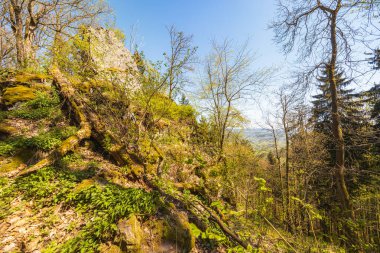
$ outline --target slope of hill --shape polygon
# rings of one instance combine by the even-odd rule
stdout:
[[[273,148],[274,144],[273,136],[271,131],[269,129],[259,128],[248,128],[243,130],[243,133],[246,138],[251,141],[256,149],[265,150],[272,148]],[[279,146],[283,146],[284,144],[285,139],[284,135],[282,131],[279,130],[277,131]]]

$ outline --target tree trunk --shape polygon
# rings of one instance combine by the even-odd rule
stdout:
[[[346,185],[344,173],[345,173],[345,147],[342,128],[340,119],[336,75],[336,65],[338,48],[336,36],[337,32],[336,28],[337,24],[337,14],[340,8],[339,5],[336,10],[331,13],[331,22],[330,26],[331,32],[330,37],[332,53],[330,62],[328,66],[328,72],[331,96],[332,126],[333,135],[335,139],[336,158],[335,159],[335,176],[337,191],[337,198],[340,203],[342,218],[344,218],[343,223],[343,231],[347,236],[350,239],[351,245],[355,245],[357,252],[363,252],[363,250],[356,247],[361,247],[359,237],[352,225],[349,225],[348,220],[354,220],[354,212],[352,207],[348,190]]]
[[[23,36],[23,29],[22,14],[22,10],[21,6],[17,5],[15,1],[10,1],[9,8],[10,17],[12,25],[11,26],[15,38],[16,50],[16,55],[17,65],[20,67],[24,67],[25,59],[24,49]]]
[[[279,152],[277,136],[275,128],[271,125],[270,126],[271,128],[274,141],[275,150],[277,163],[278,173],[279,173],[281,196],[282,200],[281,202],[283,210],[284,212],[286,207],[285,202],[283,191],[284,189],[281,165],[281,161],[280,152]]]
[[[332,127],[333,135],[335,139],[336,156],[335,167],[335,173],[337,188],[337,197],[340,202],[342,210],[346,216],[352,217],[352,209],[346,184],[344,175],[345,167],[345,147],[342,128],[340,119],[339,110],[337,86],[336,77],[336,71],[337,49],[336,26],[337,12],[332,13],[331,24],[331,41],[332,53],[330,62],[328,66],[328,71],[331,99],[332,123]]]
[[[289,151],[290,147],[289,136],[289,129],[287,120],[288,120],[287,116],[288,112],[288,104],[289,102],[287,96],[281,94],[281,101],[283,114],[282,117],[282,123],[285,135],[285,153],[286,151],[285,158],[285,186],[286,190],[285,197],[285,218],[287,222],[287,229],[289,230],[291,229],[290,208],[290,185],[289,183],[290,179],[289,175],[290,171],[289,160]]]

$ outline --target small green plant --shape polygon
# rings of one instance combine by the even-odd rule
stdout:
[[[141,189],[131,188],[125,189],[115,185],[108,184],[103,187],[96,185],[92,185],[78,192],[75,191],[68,195],[65,201],[65,205],[76,207],[76,211],[90,213],[93,218],[92,222],[88,224],[76,237],[66,242],[63,246],[59,248],[59,252],[84,252],[95,252],[101,243],[111,239],[116,235],[117,229],[116,223],[119,219],[127,217],[134,213],[148,215],[156,213],[159,203],[159,199],[157,193],[149,193]]]
[[[193,235],[197,238],[202,241],[203,244],[208,245],[208,247],[213,248],[221,244],[225,245],[229,245],[232,246],[231,242],[229,240],[221,230],[216,226],[212,224],[209,224],[208,228],[204,231],[200,230],[195,224],[191,223],[190,224],[190,228]]]
[[[27,144],[29,147],[34,148],[40,149],[46,151],[53,149],[60,145],[62,141],[63,140],[75,134],[78,128],[70,126],[69,127],[65,127],[61,128],[60,127],[54,128],[50,131],[28,139]]]
[[[52,167],[48,167],[26,177],[18,178],[13,186],[15,191],[22,194],[23,198],[28,199],[34,199],[36,203],[39,207],[50,206],[58,203],[62,201],[76,185],[80,181],[94,174],[88,171],[80,172],[71,172],[64,170],[59,170]]]
[[[4,182],[0,192],[0,218],[3,218],[9,215],[12,211],[10,207],[10,203],[15,197],[20,196],[26,200],[33,200],[38,208],[51,206],[62,201],[76,185],[76,184],[84,179],[92,177],[94,175],[94,171],[88,170],[75,172],[61,169],[57,169],[53,167],[46,167],[33,174],[18,178],[11,184]]]
[[[75,163],[79,163],[83,162],[83,159],[81,155],[76,153],[71,153],[66,155],[60,160],[60,162],[59,163],[61,167],[66,168],[71,164]]]
[[[0,154],[2,156],[15,154],[19,150],[25,148],[39,149],[41,150],[48,151],[53,149],[60,145],[63,140],[75,134],[78,128],[75,127],[70,126],[68,127],[57,127],[52,129],[48,132],[29,138],[27,138],[20,136],[9,138],[4,141],[0,141]]]
[[[256,248],[253,248],[250,244],[246,249],[241,246],[237,246],[232,248],[229,248],[227,251],[227,253],[257,253],[261,252],[260,249]]]
[[[45,91],[44,92],[40,91],[36,91],[36,96],[35,98],[20,105],[17,109],[9,111],[8,115],[18,118],[29,119],[37,120],[49,117],[50,118],[56,118],[62,115],[62,111],[58,108],[60,104],[60,100],[57,92],[53,88],[50,93]]]
[[[16,153],[17,150],[23,146],[24,146],[26,139],[23,137],[11,137],[13,138],[9,138],[4,141],[0,141],[0,156],[12,155]]]

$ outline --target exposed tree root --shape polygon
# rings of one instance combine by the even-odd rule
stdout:
[[[52,68],[51,71],[54,77],[54,84],[56,85],[65,101],[66,101],[74,116],[80,125],[80,130],[74,135],[66,139],[58,148],[48,155],[48,156],[25,170],[19,171],[12,176],[19,176],[27,174],[38,170],[42,168],[50,165],[70,151],[72,151],[78,146],[80,142],[84,139],[90,138],[92,132],[91,130],[91,126],[87,120],[86,116],[85,116],[82,103],[77,98],[76,100],[75,91],[72,86],[62,75],[57,68]]]

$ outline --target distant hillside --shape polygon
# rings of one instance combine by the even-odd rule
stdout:
[[[262,128],[248,128],[243,130],[243,134],[252,142],[257,149],[265,149],[273,147],[274,143],[273,138],[273,136],[270,130]],[[284,133],[280,130],[277,131],[277,132],[279,140],[279,145],[283,145],[285,140],[284,137]]]

